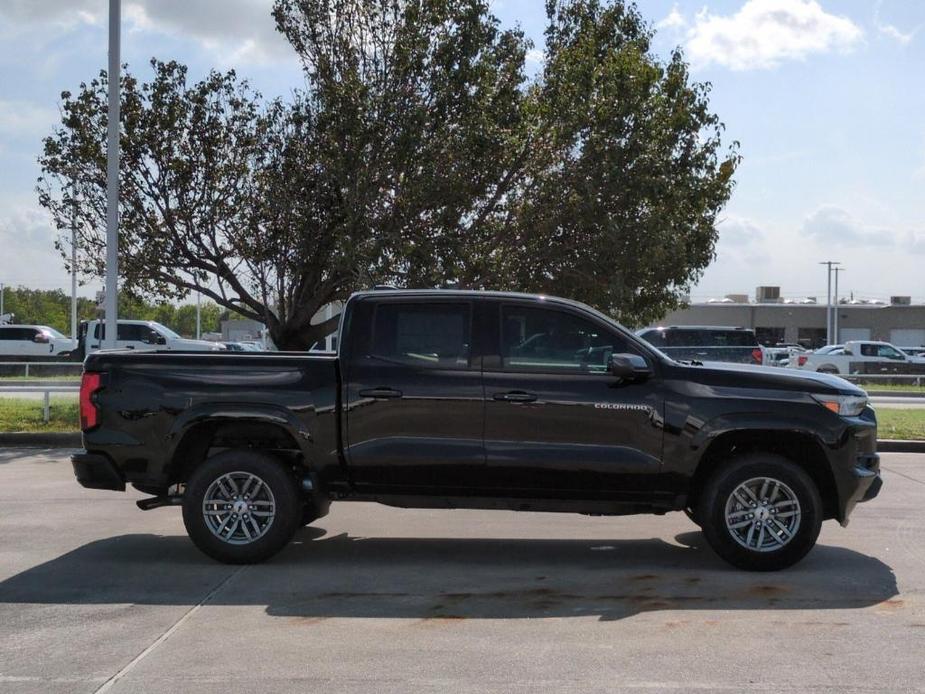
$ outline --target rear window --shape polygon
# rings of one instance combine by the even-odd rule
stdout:
[[[396,363],[426,368],[469,368],[469,348],[470,310],[468,304],[460,304],[436,302],[431,304],[400,304],[384,303],[377,306],[373,332],[373,342],[371,356]]]

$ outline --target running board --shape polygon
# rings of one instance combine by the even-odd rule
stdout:
[[[136,501],[137,507],[144,511],[166,506],[174,506],[181,505],[183,500],[182,495],[171,495],[169,496],[156,496],[143,499]]]

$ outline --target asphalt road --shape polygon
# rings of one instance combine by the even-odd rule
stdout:
[[[817,548],[797,567],[775,574],[749,574],[730,569],[703,546],[701,535],[684,516],[609,518],[506,512],[401,510],[362,503],[341,503],[271,563],[243,568],[218,565],[200,555],[186,539],[177,508],[139,512],[131,501],[140,495],[83,490],[73,480],[65,452],[0,450],[0,691],[21,692],[507,692],[716,691],[923,691],[925,640],[925,456],[884,454],[885,485],[880,498],[859,508],[847,529],[826,522]]]

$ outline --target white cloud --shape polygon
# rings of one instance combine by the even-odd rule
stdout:
[[[833,205],[824,205],[812,213],[805,219],[801,229],[802,234],[811,238],[820,244],[836,248],[840,246],[875,247],[880,248],[894,246],[897,234],[889,229],[864,223],[853,216],[843,208]]]
[[[725,245],[736,246],[750,246],[765,239],[765,232],[760,226],[748,218],[733,216],[729,216],[720,222],[717,226],[719,233],[720,242]]]
[[[296,59],[294,52],[284,37],[276,31],[275,21],[271,15],[273,0],[124,0],[122,8],[123,31],[155,32],[192,39],[227,62],[265,62]],[[0,17],[6,18],[8,25],[52,25],[62,30],[68,30],[79,24],[104,24],[108,19],[108,4],[103,0],[0,0]]]
[[[883,0],[879,0],[874,7],[874,23],[879,33],[884,36],[904,46],[910,43],[918,32],[922,29],[923,25],[919,24],[910,30],[905,32],[901,30],[895,25],[882,20],[881,15]]]
[[[654,25],[657,30],[679,30],[685,28],[687,25],[687,21],[679,10],[678,5],[674,5],[668,15]]]
[[[705,8],[698,13],[687,37],[687,52],[695,65],[703,66],[715,63],[736,70],[765,69],[774,67],[786,60],[802,60],[810,54],[849,50],[862,39],[862,30],[848,18],[828,13],[814,0],[749,0],[733,15],[713,15]]]
[[[545,57],[543,51],[535,48],[527,51],[526,54],[525,59],[528,64],[538,65],[542,65],[545,61]]]
[[[45,107],[25,100],[6,100],[0,99],[0,137],[5,138],[40,136],[48,135],[52,127],[59,119],[59,115],[56,109]]]
[[[21,284],[36,288],[45,288],[68,285],[69,281],[60,256],[54,248],[56,231],[50,217],[42,209],[25,205],[17,207],[4,209],[0,221],[0,245],[4,249],[0,256],[0,277],[8,286]]]

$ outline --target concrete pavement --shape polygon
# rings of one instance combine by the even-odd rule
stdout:
[[[779,574],[749,574],[730,569],[705,548],[700,533],[682,514],[612,518],[507,512],[402,510],[362,503],[340,503],[269,564],[241,568],[218,565],[199,554],[186,539],[177,508],[139,512],[131,501],[141,495],[83,490],[73,480],[65,451],[0,450],[0,692],[206,692],[257,691],[498,692],[654,690],[771,691],[922,691],[925,644],[925,544],[925,456],[885,454],[882,497],[858,508],[847,530],[827,521],[816,549],[800,565]]]

